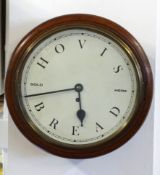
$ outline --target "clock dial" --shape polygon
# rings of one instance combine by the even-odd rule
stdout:
[[[122,48],[111,38],[96,32],[78,28],[80,29],[68,29],[52,35],[39,43],[31,52],[23,69],[21,80],[20,101],[22,107],[26,113],[26,117],[39,134],[45,137],[51,141],[56,141],[60,144],[68,144],[80,147],[85,146],[90,146],[110,138],[120,131],[132,117],[133,112],[137,98],[139,83],[136,77],[138,73],[128,53]]]
[[[147,58],[143,50],[140,45],[133,36],[120,26],[109,20],[97,16],[81,14],[75,14],[58,17],[50,20],[38,26],[25,36],[18,45],[13,54],[8,68],[5,85],[6,99],[10,113],[14,122],[23,134],[33,143],[49,152],[63,157],[76,158],[85,158],[99,156],[115,150],[126,142],[135,134],[142,124],[146,117],[151,103],[153,86],[151,68]]]

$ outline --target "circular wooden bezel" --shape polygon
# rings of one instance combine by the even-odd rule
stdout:
[[[111,21],[104,18],[92,15],[84,14],[73,14],[59,17],[52,19],[40,25],[34,29],[23,38],[16,48],[12,55],[8,69],[5,84],[5,92],[7,104],[11,115],[13,120],[21,132],[33,143],[44,149],[49,152],[59,156],[71,158],[86,158],[93,157],[105,154],[110,152],[116,149],[122,145],[130,139],[137,131],[140,127],[144,121],[146,117],[151,104],[153,87],[153,81],[151,68],[148,59],[141,46],[131,34],[123,28],[117,24]],[[74,26],[85,26],[88,28],[92,28],[103,31],[110,32],[122,41],[131,49],[135,57],[140,69],[142,77],[141,77],[143,88],[143,95],[134,114],[132,118],[126,127],[119,133],[114,137],[107,141],[89,148],[85,148],[81,149],[71,147],[71,148],[59,145],[49,142],[38,135],[31,127],[27,122],[24,117],[19,104],[18,100],[16,96],[16,84],[18,83],[15,78],[18,76],[18,71],[19,62],[26,58],[24,55],[29,48],[37,40],[43,36],[47,35],[48,32],[53,31],[57,31]]]

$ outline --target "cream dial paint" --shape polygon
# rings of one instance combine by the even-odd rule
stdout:
[[[130,119],[135,108],[137,98],[138,90],[137,72],[128,54],[113,40],[106,36],[84,29],[69,29],[53,34],[44,40],[32,50],[24,67],[21,79],[21,94],[22,102],[21,107],[25,109],[26,117],[30,122],[31,126],[35,129],[38,134],[51,141],[57,141],[58,144],[66,144],[82,147],[88,145],[97,144],[102,141],[109,139],[122,129]],[[76,91],[75,86],[80,84],[81,91]],[[78,111],[82,112],[78,118]]]

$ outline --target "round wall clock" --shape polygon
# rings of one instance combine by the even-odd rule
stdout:
[[[25,36],[15,49],[10,62],[6,78],[6,98],[9,110],[14,122],[22,133],[33,143],[49,152],[63,157],[76,158],[86,158],[93,157],[105,154],[114,150],[122,145],[132,137],[140,127],[145,119],[149,109],[152,97],[152,75],[150,65],[146,56],[140,45],[133,36],[120,26],[109,20],[97,16],[82,14],[75,14],[58,17],[50,20],[38,26]]]

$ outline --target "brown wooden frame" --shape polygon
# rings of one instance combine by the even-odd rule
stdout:
[[[110,152],[116,149],[122,145],[130,139],[137,131],[140,127],[144,121],[146,117],[151,104],[153,87],[153,81],[151,68],[147,57],[142,48],[135,38],[128,32],[123,28],[117,24],[111,21],[104,18],[92,15],[82,14],[74,14],[72,15],[67,15],[55,18],[48,21],[40,25],[27,34],[18,45],[12,55],[8,69],[7,73],[5,86],[6,98],[9,110],[13,120],[22,133],[33,143],[46,150],[51,153],[64,157],[73,158],[86,158],[93,157],[105,154]],[[33,44],[37,39],[42,37],[48,32],[54,30],[61,30],[61,28],[70,27],[74,26],[85,26],[91,28],[96,28],[104,31],[108,31],[112,33],[121,39],[132,51],[135,56],[140,67],[141,72],[142,76],[143,91],[143,95],[140,102],[138,107],[132,118],[126,127],[117,135],[110,140],[98,145],[96,145],[91,148],[85,148],[81,149],[65,147],[52,143],[47,141],[41,137],[32,129],[23,116],[22,112],[20,108],[16,93],[17,89],[16,82],[15,78],[19,72],[17,72],[20,62],[24,61],[25,57],[24,55],[29,46]]]

